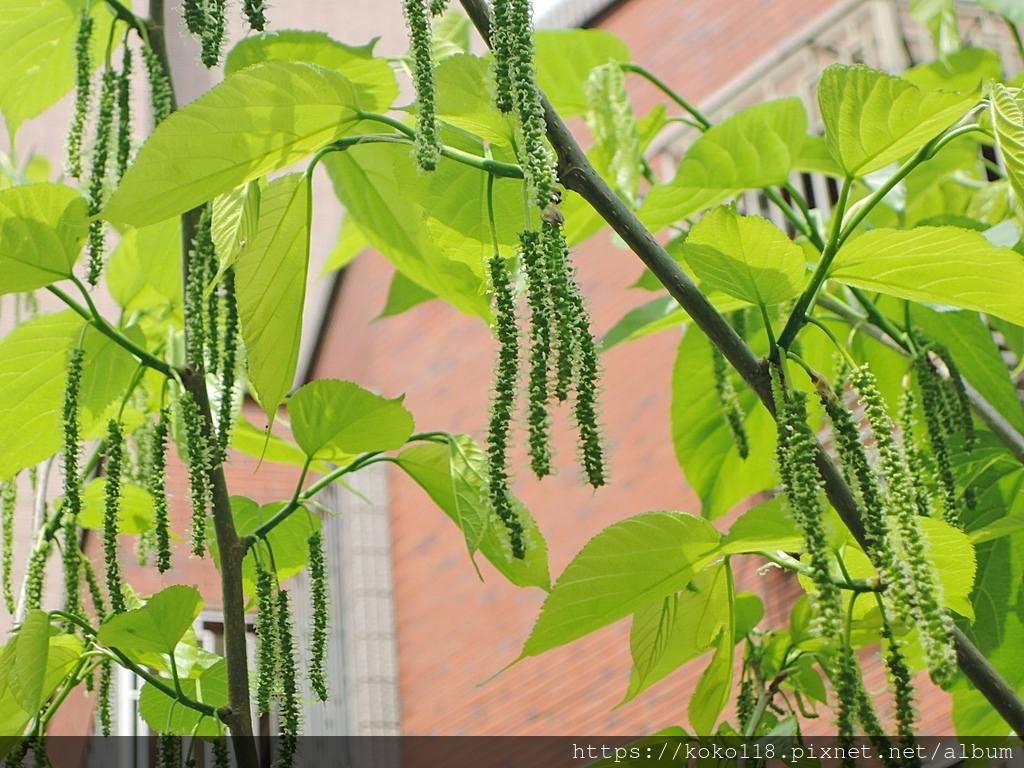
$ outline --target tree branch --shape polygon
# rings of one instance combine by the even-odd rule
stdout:
[[[775,408],[767,365],[756,356],[628,207],[599,175],[548,100],[543,98],[548,137],[557,154],[560,179],[565,186],[580,194],[595,209],[654,274],[698,326],[718,348],[774,416]],[[962,632],[957,631],[954,636],[960,667],[975,686],[1018,734],[1024,734],[1024,704],[995,669]],[[867,551],[861,513],[856,498],[839,471],[819,443],[816,461],[830,501],[855,537]],[[485,0],[459,0],[484,40],[489,41],[490,15]]]

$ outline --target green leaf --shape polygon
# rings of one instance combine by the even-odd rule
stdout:
[[[109,647],[117,648],[129,656],[147,652],[173,654],[179,642],[198,616],[203,604],[202,596],[193,586],[175,585],[158,592],[148,599],[143,607],[113,616],[102,625],[97,636],[98,641]]]
[[[593,69],[613,61],[624,63],[631,61],[630,51],[623,41],[607,31],[595,29],[573,29],[569,30],[540,30],[535,33],[537,74],[538,84],[558,112],[565,118],[586,115],[588,104],[585,89],[590,74]]]
[[[622,618],[686,587],[695,574],[717,554],[719,535],[708,522],[695,516],[672,512],[650,512],[626,519],[607,528],[586,544],[565,570],[546,598],[541,613],[524,646],[521,657],[534,656],[572,641]]]
[[[1020,324],[1024,323],[1024,305],[1020,300],[1020,286],[1024,284],[1024,257],[1012,250],[993,246],[980,233],[951,227],[919,227],[909,231],[882,229],[866,232],[842,247],[831,267],[829,278],[852,286],[921,302],[934,302],[988,313]]]
[[[312,381],[302,387],[289,399],[287,407],[295,440],[309,458],[330,460],[337,455],[350,455],[364,452],[394,450],[402,447],[411,435],[414,427],[413,417],[402,405],[403,397],[390,400],[374,394],[350,382],[328,379]]]
[[[74,82],[74,48],[79,14],[87,5],[86,0],[8,0],[0,5],[0,112],[4,114],[9,136],[13,139],[23,121],[39,116],[71,90]],[[91,12],[94,22],[90,49],[94,65],[101,63],[108,44],[113,16],[105,3],[91,3]]]
[[[745,110],[710,128],[696,140],[685,156],[672,183],[652,187],[640,212],[640,218],[651,230],[657,230],[735,196],[744,190],[784,184],[803,148],[808,125],[805,107],[798,98],[790,98],[760,104]]]
[[[707,214],[691,231],[682,247],[685,259],[703,284],[745,301],[763,306],[781,303],[799,295],[803,287],[806,265],[803,251],[772,223],[758,216],[741,216],[731,207],[720,207]]]
[[[646,336],[668,328],[681,325],[689,321],[689,316],[672,296],[665,296],[653,300],[631,310],[616,323],[600,341],[600,350],[605,352],[622,343]]]
[[[803,536],[797,529],[794,522],[788,513],[783,497],[777,496],[754,507],[741,515],[732,526],[727,535],[723,538],[721,550],[723,554],[740,554],[779,550],[793,552],[802,550],[804,546]]]
[[[962,94],[939,91],[925,91],[906,80],[860,65],[833,64],[824,71],[818,83],[818,99],[825,130],[826,141],[833,156],[850,176],[864,175],[905,157],[957,121],[978,101],[978,93]]]
[[[259,222],[254,239],[239,255],[236,265],[236,290],[239,319],[248,359],[248,377],[257,398],[271,422],[294,382],[298,361],[306,286],[310,236],[310,187],[304,174],[292,173],[268,183],[261,196]]]
[[[169,305],[173,308],[180,308],[182,304],[181,249],[180,223],[173,218],[139,229],[131,229],[124,234],[110,258],[105,275],[108,288],[115,301],[127,312],[144,312],[159,306]]]
[[[66,375],[66,350],[82,338],[83,319],[70,311],[40,316],[22,325],[0,341],[0,434],[19,435],[17,440],[0,441],[0,478],[9,478],[22,469],[39,463],[57,452],[61,445],[60,418]],[[114,342],[91,327],[85,330],[84,343],[85,352],[81,402],[83,429],[87,430],[103,413],[109,403],[124,391],[137,366],[133,357]]]
[[[741,459],[721,409],[714,383],[712,352],[706,337],[694,328],[684,336],[679,348],[673,373],[673,393],[671,414],[672,436],[677,458],[690,486],[701,498],[703,516],[714,519],[728,512],[735,504],[753,494],[773,487],[777,484],[771,468],[776,435],[774,423],[753,392],[743,385],[738,387],[739,404],[744,415],[749,449],[748,459]]]
[[[434,443],[415,446],[404,451],[398,456],[398,463],[463,532],[471,557],[478,549],[496,569],[512,583],[520,587],[536,586],[548,591],[550,584],[546,543],[533,517],[521,502],[513,496],[513,504],[523,528],[526,556],[523,560],[512,557],[507,531],[502,521],[492,512],[486,481],[486,460],[482,450],[469,435],[450,435],[448,446]]]
[[[992,86],[990,95],[992,122],[997,144],[1000,150],[1008,178],[1019,200],[1024,200],[1024,115],[1019,94],[1015,96],[1003,85],[997,83]]]
[[[974,619],[974,609],[969,598],[973,589],[976,571],[976,560],[974,547],[967,535],[962,531],[941,520],[921,517],[918,522],[928,543],[929,557],[934,566],[942,588],[942,602],[945,606],[970,619]]]
[[[218,283],[223,271],[235,263],[240,253],[255,241],[258,231],[260,212],[261,191],[259,181],[251,181],[217,197],[212,202],[212,235],[219,264],[219,271],[213,283]]]
[[[734,634],[733,639],[734,643],[738,643],[756,628],[765,615],[764,605],[760,597],[751,592],[744,592],[736,595],[733,602],[734,614]]]
[[[497,144],[507,146],[511,144],[515,131],[511,118],[502,114],[493,104],[490,94],[494,89],[489,62],[479,57],[467,54],[457,54],[449,57],[439,62],[436,72],[437,87],[436,94],[436,107],[438,118],[449,124]]]
[[[903,78],[926,90],[940,90],[963,92],[975,92],[988,81],[1001,79],[1002,65],[998,52],[987,48],[964,48],[941,59],[913,67],[903,74]]]
[[[466,15],[453,8],[448,8],[440,19],[436,19],[431,23],[432,47],[435,61],[439,62],[451,56],[469,52],[472,46],[473,28],[472,23]]]
[[[613,63],[594,68],[587,82],[586,95],[588,104],[586,122],[596,142],[590,153],[602,159],[599,165],[604,170],[612,185],[633,207],[637,206],[642,158],[640,134],[636,118],[625,87],[625,74],[619,64]]]
[[[366,45],[354,47],[343,44],[320,32],[312,31],[284,30],[282,31],[250,36],[239,41],[225,59],[225,74],[229,76],[243,69],[265,61],[306,62],[340,73],[351,81],[359,108],[365,111],[383,113],[389,111],[398,95],[398,87],[394,72],[387,59],[372,54],[379,37]]]
[[[244,417],[240,415],[232,432],[231,444],[233,448],[251,457],[274,463],[302,467],[306,465],[307,458],[302,449],[292,442],[273,434],[268,437],[266,430],[259,429]],[[332,458],[335,464],[346,465],[353,457],[344,457],[337,455]]]
[[[246,554],[242,565],[243,587],[246,594],[256,596],[256,554],[254,550],[258,549],[261,561],[266,565],[272,562],[279,582],[283,582],[301,572],[309,563],[309,551],[308,540],[312,532],[322,529],[322,520],[302,506],[276,525],[267,535],[265,539],[258,542]],[[271,519],[286,506],[285,501],[263,505],[243,496],[232,496],[231,501],[232,513],[236,530],[240,536],[250,535],[262,524]],[[215,541],[210,541],[216,565],[220,568],[220,553]]]
[[[735,615],[733,602],[734,598],[731,579],[730,565],[726,561],[715,575],[716,581],[725,582],[719,588],[725,593],[720,599],[723,604],[725,616],[724,625],[719,633],[717,647],[710,663],[702,675],[690,700],[688,712],[690,723],[697,735],[712,735],[718,718],[729,702],[732,686],[735,645]]]
[[[391,281],[385,306],[377,320],[398,315],[414,307],[431,300],[437,298],[434,294],[410,280],[400,272],[396,271]]]
[[[36,713],[42,704],[49,649],[50,625],[49,618],[46,612],[36,609],[28,612],[15,637],[8,645],[4,654],[2,675],[19,705],[28,713]]]
[[[393,263],[406,277],[466,313],[486,318],[490,318],[490,307],[484,292],[483,243],[489,243],[485,198],[480,194],[486,181],[484,174],[452,161],[442,160],[434,173],[419,174],[414,163],[410,163],[408,146],[377,144],[359,147],[357,152],[331,153],[322,161],[331,176],[335,191],[350,217],[357,223],[373,247]],[[469,239],[448,221],[435,224],[436,235],[453,234],[453,246],[460,241],[468,246],[467,254],[442,249],[435,241],[421,200],[426,197],[463,212],[460,224],[466,224],[477,236]],[[454,180],[460,178],[476,182],[476,192],[465,196],[469,186],[455,195],[451,190]],[[516,195],[522,184],[502,181],[495,185],[495,193]],[[515,207],[501,209],[517,212],[522,209],[521,194]],[[522,218],[520,213],[508,217],[512,227]]]
[[[84,198],[71,188],[52,182],[13,187],[0,192],[0,295],[35,290],[70,276],[88,233],[88,207]]]
[[[312,64],[273,61],[255,65],[231,76],[163,121],[144,145],[101,215],[109,221],[145,226],[182,213],[254,179],[297,162],[353,129],[358,108],[356,92],[352,82],[342,75]]]
[[[340,227],[337,242],[326,260],[321,277],[344,268],[369,246],[369,242],[358,223],[349,216],[345,216]]]
[[[211,738],[224,736],[223,728],[215,718],[203,715],[193,709],[184,706],[147,682],[142,689],[139,700],[139,714],[153,731],[172,735]],[[189,698],[218,708],[226,706],[228,702],[227,679],[227,665],[224,659],[207,669],[196,679],[180,679],[181,691]],[[171,679],[166,683],[173,688]]]
[[[697,574],[690,585],[680,593],[667,596],[636,612],[630,635],[630,646],[633,662],[628,690],[619,706],[626,703],[686,663],[698,657],[712,648],[728,620],[728,596],[725,580],[718,578],[724,566],[720,563],[709,567]]]
[[[910,0],[909,7],[910,14],[914,19],[928,28],[931,33],[936,51],[943,57],[958,50],[961,42],[955,0]]]
[[[117,528],[120,533],[131,534],[138,534],[151,529],[153,525],[154,509],[154,500],[149,491],[135,484],[125,483],[121,485],[121,504]],[[104,525],[105,498],[107,479],[102,477],[93,480],[86,486],[83,496],[83,508],[77,523],[84,528],[98,530],[102,529]]]

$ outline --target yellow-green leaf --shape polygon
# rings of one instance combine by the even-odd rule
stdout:
[[[239,252],[236,264],[236,291],[240,324],[248,361],[248,377],[257,399],[271,422],[294,382],[298,360],[309,251],[309,186],[303,174],[293,173],[272,181],[262,193],[258,226],[252,242]]]
[[[316,65],[298,62],[269,61],[255,65],[232,75],[161,123],[141,150],[101,215],[108,220],[142,226],[178,215],[262,175],[290,166],[351,130],[358,107],[355,87],[346,76]]]
[[[920,227],[910,230],[879,229],[865,233],[842,247],[833,263],[829,277],[842,283],[915,301],[939,303],[988,313],[1024,325],[1024,303],[1021,299],[1024,282],[1024,256],[1010,249],[993,246],[978,232],[944,226],[940,227]]]

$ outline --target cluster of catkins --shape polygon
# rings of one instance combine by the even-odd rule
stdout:
[[[300,727],[300,706],[298,688],[296,653],[288,591],[281,588],[273,571],[273,556],[268,547],[258,544],[258,550],[270,564],[258,558],[256,567],[257,635],[258,640],[256,701],[258,712],[269,712],[276,698],[281,719],[280,766],[291,765],[295,754]],[[329,622],[326,569],[323,536],[320,530],[316,530],[308,538],[311,597],[313,620],[308,670],[308,679],[315,695],[323,702],[328,698],[325,669]]]
[[[131,95],[132,51],[126,34],[123,43],[120,70],[114,69],[108,53],[101,78],[98,97],[94,99],[93,66],[93,17],[85,11],[80,16],[75,48],[76,72],[75,107],[68,139],[67,173],[85,184],[90,216],[98,213],[105,203],[109,191],[123,176],[130,161],[132,148],[131,125]],[[149,81],[154,120],[158,123],[171,113],[172,106],[172,91],[167,71],[147,41],[143,41],[141,51]],[[105,225],[98,219],[91,222],[88,241],[88,264],[87,279],[91,285],[96,285],[101,275],[106,246]],[[95,101],[95,116],[87,168],[85,154],[87,125]]]
[[[494,57],[495,101],[499,109],[516,117],[518,153],[525,180],[527,198],[538,209],[540,229],[528,228],[519,235],[518,259],[525,277],[529,328],[527,406],[531,467],[539,478],[552,473],[549,408],[553,402],[565,402],[573,395],[573,414],[578,429],[581,460],[588,483],[597,488],[606,481],[597,407],[599,364],[588,311],[569,259],[569,251],[562,229],[563,223],[553,155],[545,139],[545,121],[541,95],[536,83],[530,0],[495,0],[490,37]],[[520,373],[520,337],[514,281],[505,260],[496,252],[487,264],[494,302],[495,334],[500,344],[488,440],[489,492],[492,508],[508,530],[513,558],[524,558],[526,553],[523,531],[509,486],[508,452]],[[434,170],[441,155],[440,127],[434,104],[435,78],[429,19],[444,12],[444,0],[406,0],[405,14],[410,34],[410,55],[418,109],[416,155],[422,169]]]
[[[915,443],[913,429],[914,395],[908,387],[898,429],[867,364],[855,369],[834,388],[821,378],[814,380],[831,427],[842,471],[861,508],[866,552],[878,571],[878,599],[887,666],[892,684],[899,737],[909,746],[913,741],[914,704],[910,670],[892,624],[917,628],[933,682],[947,688],[956,674],[952,619],[942,606],[941,585],[932,566],[919,518],[938,514],[955,525],[960,521],[956,511],[961,503],[948,462],[948,436],[960,432],[969,448],[975,436],[961,379],[947,351],[933,346],[922,346],[912,365],[922,392],[933,460],[939,468],[939,495],[935,497],[924,480],[923,455]],[[851,739],[856,720],[870,736],[882,739],[883,731],[864,685],[853,649],[846,640],[842,616],[841,579],[834,573],[824,525],[817,468],[818,442],[808,423],[806,395],[775,388],[780,430],[776,457],[792,514],[802,532],[815,587],[812,597],[816,606],[819,634],[838,650],[831,676],[837,693],[839,734],[842,739]],[[861,405],[868,435],[845,400],[848,392]],[[938,360],[945,365],[952,386],[945,386],[938,373]],[[873,456],[869,457],[867,445],[873,445]]]
[[[201,61],[208,69],[216,66],[220,61],[226,34],[226,20],[227,0],[185,0],[182,11],[185,23],[189,31],[201,44]],[[243,0],[243,14],[252,30],[260,32],[264,31],[266,23],[266,3],[262,0]]]

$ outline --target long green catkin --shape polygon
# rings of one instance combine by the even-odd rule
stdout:
[[[170,410],[166,406],[161,409],[158,421],[151,436],[152,443],[151,456],[152,465],[149,481],[149,490],[152,495],[154,504],[154,523],[157,553],[157,565],[159,573],[164,573],[171,568],[170,535],[170,520],[169,507],[166,489],[166,457],[170,419]]]
[[[548,408],[549,392],[548,385],[549,362],[554,311],[540,234],[532,229],[520,233],[520,257],[526,273],[527,300],[530,311],[530,342],[528,398],[529,447],[532,469],[539,479],[551,473],[550,422]]]
[[[277,592],[278,647],[282,696],[280,711],[281,725],[281,737],[279,755],[279,765],[286,768],[293,764],[300,728],[300,711],[298,695],[297,664],[295,656],[295,643],[293,634],[288,592],[282,589]]]
[[[493,54],[493,65],[495,85],[495,104],[500,111],[505,114],[511,113],[514,107],[514,100],[511,70],[512,52],[511,32],[509,19],[511,14],[510,0],[493,0],[492,11],[492,23],[490,37],[490,43]]]
[[[117,110],[118,120],[116,142],[117,153],[116,158],[117,182],[123,177],[128,167],[131,150],[131,91],[132,53],[126,39],[123,45],[122,68],[117,77]]]
[[[824,524],[824,514],[819,499],[819,477],[815,462],[818,444],[814,434],[808,424],[806,396],[801,390],[790,393],[788,402],[778,404],[779,422],[777,449],[777,461],[793,517],[803,534],[807,551],[810,557],[810,569],[817,593],[813,595],[818,610],[820,635],[827,640],[839,642],[841,637],[841,595],[831,576],[831,561]]]
[[[107,442],[107,461],[105,466],[106,478],[103,526],[104,559],[107,576],[107,589],[113,612],[122,614],[126,609],[122,588],[117,538],[121,501],[121,485],[124,453],[122,425],[114,419],[108,421]]]
[[[77,179],[81,178],[83,170],[81,154],[85,127],[90,105],[92,64],[91,57],[91,39],[93,28],[93,19],[85,10],[79,16],[79,25],[75,45],[76,80],[74,112],[68,140],[68,175]]]
[[[319,530],[309,536],[308,540],[312,611],[313,621],[309,668],[309,678],[312,689],[321,701],[328,701],[328,694],[325,667],[328,641],[329,614],[327,588],[327,578],[323,534]]]
[[[440,126],[436,114],[436,78],[429,17],[428,0],[404,0],[403,5],[405,18],[409,33],[412,75],[417,96],[418,112],[415,141],[416,157],[421,170],[434,171],[441,156]]]
[[[111,69],[104,71],[100,94],[100,102],[92,157],[88,194],[89,211],[90,217],[100,212],[104,202],[109,156],[113,131],[114,110],[117,91],[117,73]],[[90,222],[88,242],[88,252],[89,256],[87,278],[89,284],[95,286],[98,282],[102,271],[106,245],[105,238],[105,226],[102,220],[97,219]]]
[[[718,348],[712,345],[713,370],[715,385],[721,411],[739,455],[743,460],[749,456],[749,445],[745,429],[743,412],[739,402],[738,396],[729,373],[728,364],[724,356]]]
[[[16,609],[12,579],[13,565],[14,535],[14,523],[17,495],[17,477],[3,484],[0,494],[0,514],[2,514],[2,531],[3,535],[2,552],[2,585],[5,604],[9,613],[13,614]]]
[[[113,663],[109,660],[104,660],[101,665],[101,671],[98,702],[101,727],[101,732],[104,737],[109,737],[112,732],[112,721],[111,698],[113,675]]]
[[[207,316],[204,295],[210,275],[211,264],[216,262],[215,246],[212,236],[212,217],[211,206],[207,205],[203,210],[198,222],[189,255],[189,268],[186,280],[184,313],[185,320],[186,353],[189,364],[195,366],[202,366],[206,359],[207,347],[216,343],[216,328],[208,328],[206,322]]]
[[[948,415],[946,411],[942,385],[926,351],[915,357],[912,364],[921,392],[921,405],[923,411],[933,459],[937,470],[937,476],[942,493],[941,497],[944,519],[949,523],[957,527],[961,526],[959,503],[948,440],[950,426],[947,422]]]
[[[199,557],[205,557],[207,538],[207,521],[211,495],[209,476],[211,465],[210,451],[203,429],[203,421],[199,407],[191,393],[183,389],[180,395],[179,401],[186,439],[185,456],[189,476],[190,498],[192,509],[192,553]]]
[[[64,538],[63,557],[65,595],[64,611],[72,615],[79,615],[81,611],[80,600],[80,570],[78,528],[78,519],[83,507],[81,480],[79,475],[80,443],[81,439],[80,430],[79,405],[84,351],[79,347],[72,350],[68,356],[66,381],[62,413],[63,447],[62,453],[63,475],[63,504],[61,512]],[[69,625],[69,632],[73,631],[73,625]]]
[[[519,355],[518,327],[516,321],[515,299],[512,292],[511,279],[504,261],[499,255],[494,255],[488,264],[495,304],[495,333],[500,345],[487,441],[489,498],[493,509],[505,526],[509,534],[513,558],[524,559],[525,553],[522,524],[512,503],[512,495],[509,487],[508,446],[515,403]]]
[[[277,644],[277,606],[274,591],[274,575],[258,560],[256,570],[256,586],[257,608],[256,625],[257,645],[257,708],[260,713],[270,712],[273,693],[277,676],[278,663]]]
[[[150,101],[155,126],[159,124],[170,115],[173,110],[173,93],[168,73],[157,55],[149,45],[143,44],[141,51],[146,69],[150,92]]]
[[[205,0],[204,7],[206,12],[200,40],[202,48],[201,55],[201,60],[208,69],[214,67],[219,63],[224,42],[226,27],[226,0]]]
[[[235,285],[235,268],[228,268],[223,277],[224,297],[224,323],[220,364],[221,386],[221,399],[219,405],[219,415],[217,427],[217,443],[219,460],[222,464],[227,458],[234,421],[234,394],[237,375],[237,359],[239,336],[239,321]]]

